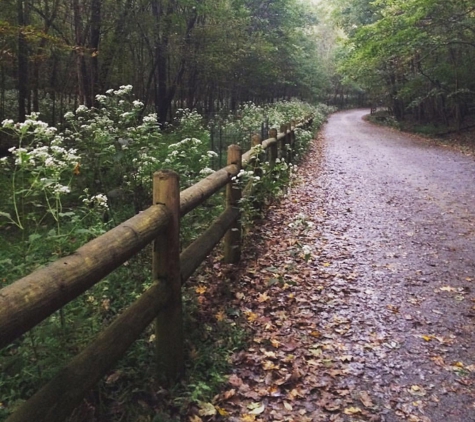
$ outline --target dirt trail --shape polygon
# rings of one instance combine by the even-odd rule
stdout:
[[[474,159],[444,148],[432,146],[426,141],[364,122],[365,109],[334,114],[324,128],[323,134],[300,171],[302,182],[282,203],[270,210],[267,221],[256,236],[254,256],[247,256],[247,268],[236,288],[236,305],[242,309],[255,333],[254,342],[248,350],[234,356],[235,371],[220,403],[235,421],[387,421],[456,422],[475,421],[475,238],[475,164]]]

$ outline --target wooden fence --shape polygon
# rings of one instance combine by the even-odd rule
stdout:
[[[240,258],[241,236],[239,203],[242,193],[234,177],[254,159],[255,152],[253,147],[243,155],[239,146],[231,145],[228,150],[227,165],[180,193],[177,173],[162,170],[153,175],[153,203],[151,207],[83,246],[70,256],[64,257],[0,290],[0,348],[7,346],[43,320],[90,288],[153,241],[152,286],[128,308],[87,347],[64,367],[42,388],[11,415],[6,422],[49,422],[62,421],[79,405],[86,394],[117,362],[152,321],[156,319],[156,351],[159,374],[163,382],[174,382],[184,370],[181,292],[181,287],[224,236],[225,242],[225,262],[236,263]],[[179,247],[180,219],[226,185],[226,209],[209,227],[204,233],[180,254]],[[269,131],[270,138],[264,141],[257,135],[253,137],[253,146],[261,144],[263,149],[268,150],[267,156],[272,167],[278,158],[291,162],[296,128],[311,124],[313,118],[309,117],[305,121],[281,126],[279,134],[275,128]]]

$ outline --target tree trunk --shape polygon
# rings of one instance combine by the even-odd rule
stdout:
[[[18,23],[20,28],[18,42],[18,117],[19,123],[25,120],[27,112],[27,108],[29,91],[28,84],[29,86],[28,72],[28,47],[26,38],[23,33],[23,27],[27,25],[28,22],[26,10],[26,6],[23,0],[17,0]]]

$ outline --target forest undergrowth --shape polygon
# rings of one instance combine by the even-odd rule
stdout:
[[[147,207],[151,202],[151,173],[162,168],[173,169],[180,174],[181,189],[186,188],[218,168],[218,156],[224,154],[210,138],[210,126],[217,122],[208,122],[195,111],[182,110],[175,121],[160,129],[155,113],[147,114],[142,103],[131,96],[132,86],[124,86],[97,97],[99,108],[81,106],[65,115],[66,125],[56,128],[42,122],[39,115],[32,113],[24,123],[3,120],[1,129],[15,144],[0,161],[0,232],[2,239],[0,254],[1,286],[5,286],[40,267],[73,252],[76,248]],[[228,355],[245,342],[245,332],[236,324],[223,319],[210,324],[202,320],[200,305],[202,287],[190,287],[184,293],[186,325],[187,374],[183,382],[168,392],[159,388],[154,379],[153,333],[150,329],[133,345],[116,369],[101,381],[71,417],[71,421],[161,420],[187,412],[190,406],[210,399],[222,381],[228,365]],[[145,249],[95,286],[0,352],[0,421],[4,419],[53,376],[60,367],[81,350],[126,307],[150,286],[151,250]],[[315,129],[321,125],[330,109],[322,105],[313,106],[296,100],[281,102],[263,107],[249,103],[242,106],[236,115],[222,116],[220,122],[226,132],[235,135],[219,143],[223,149],[230,143],[239,143],[245,151],[250,144],[249,134],[260,130],[264,121],[271,127],[314,114],[314,127],[298,131],[296,157],[303,155]],[[255,175],[249,171],[242,174],[243,182],[253,180],[255,196],[243,205],[246,221],[251,224],[258,213],[253,206],[256,200],[268,202],[278,197],[292,177],[295,167],[280,161],[273,173]],[[186,247],[223,208],[222,195],[216,195],[203,206],[182,219],[182,246]]]

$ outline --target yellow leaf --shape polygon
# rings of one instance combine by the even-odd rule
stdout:
[[[354,415],[362,412],[362,410],[358,407],[349,407],[344,409],[344,413],[347,415]]]
[[[225,318],[226,317],[224,312],[223,311],[219,311],[215,316],[217,321],[223,321]]]
[[[223,408],[216,406],[218,407],[216,407],[219,414],[220,415],[224,417],[230,416],[229,415],[229,413]]]
[[[279,367],[275,365],[272,361],[267,360],[267,361],[264,362],[263,367],[264,370],[270,370],[279,369]]]
[[[246,312],[246,316],[248,321],[251,322],[255,321],[257,318],[259,316],[251,311],[247,311],[249,312]]]
[[[457,362],[453,362],[452,365],[453,366],[460,368],[464,368],[464,364],[462,362],[458,361]]]
[[[246,414],[248,415],[244,415],[241,419],[241,422],[254,422],[256,420],[254,415]]]
[[[280,342],[274,339],[271,339],[270,341],[273,347],[278,348],[280,346]]]
[[[275,359],[277,359],[277,356],[275,352],[271,351],[264,351],[264,355],[268,358]]]
[[[326,262],[324,263],[323,264],[324,267],[329,267],[331,264],[327,262]]]
[[[425,389],[417,385],[412,385],[409,391],[410,394],[416,396],[425,396],[427,393]]]
[[[260,294],[257,300],[258,300],[258,302],[262,303],[270,299],[270,298],[267,293],[267,292],[262,293],[264,294]]]
[[[420,336],[427,342],[430,342],[434,337],[435,336],[429,335],[424,335]]]
[[[250,415],[259,415],[263,413],[265,409],[265,404],[262,404],[262,405],[254,409],[249,412]]]
[[[199,415],[202,416],[213,416],[217,414],[216,409],[212,403],[203,402],[199,402],[199,406],[200,408],[198,412]]]
[[[194,290],[199,294],[203,294],[207,291],[207,287],[203,286],[199,286]]]
[[[311,335],[312,337],[317,338],[321,337],[321,333],[318,331],[313,331],[310,333],[310,337]]]

